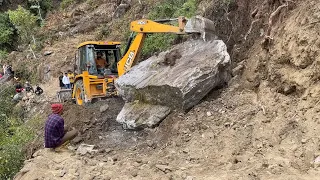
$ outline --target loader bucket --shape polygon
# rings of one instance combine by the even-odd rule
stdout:
[[[205,41],[209,41],[212,40],[217,39],[217,36],[215,34],[215,26],[214,22],[208,19],[201,16],[195,16],[191,18],[190,18],[187,23],[184,29],[186,33],[199,33],[201,34],[201,38]]]
[[[59,102],[64,102],[73,100],[72,99],[72,89],[63,89],[57,92],[57,98]]]

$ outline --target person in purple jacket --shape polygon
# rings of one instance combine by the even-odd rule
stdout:
[[[45,125],[45,148],[56,148],[60,146],[66,142],[66,141],[74,139],[78,134],[77,130],[73,129],[72,131],[67,132],[67,131],[64,127],[64,120],[61,116],[63,113],[63,105],[61,104],[53,104],[51,105],[52,113],[48,118]]]

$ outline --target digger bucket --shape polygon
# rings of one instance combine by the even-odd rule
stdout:
[[[215,34],[215,26],[214,22],[208,19],[201,16],[195,16],[191,18],[190,18],[187,23],[184,29],[185,31],[185,33],[199,33],[201,34],[201,38],[205,41],[209,41],[212,40],[217,39],[217,36]]]

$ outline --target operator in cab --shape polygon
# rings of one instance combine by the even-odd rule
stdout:
[[[101,52],[97,52],[97,57],[95,61],[96,63],[98,74],[104,74],[105,67],[106,69],[108,65],[108,64],[106,60],[102,58],[102,54]]]

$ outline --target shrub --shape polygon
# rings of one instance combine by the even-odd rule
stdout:
[[[11,133],[6,136],[0,136],[0,147],[2,147],[0,151],[0,179],[9,179],[13,177],[20,169],[23,164],[24,160],[25,160],[23,151],[23,147],[34,138],[35,134],[35,133],[32,127],[26,125],[22,125],[22,126],[15,127],[11,126]]]
[[[15,107],[11,100],[14,93],[14,87],[5,84],[1,84],[0,97],[0,179],[9,179],[13,177],[20,169],[25,159],[25,155],[23,151],[24,147],[34,138],[36,131],[41,123],[41,117],[36,116],[32,119],[26,123],[24,123],[19,115],[24,110],[20,107]]]

